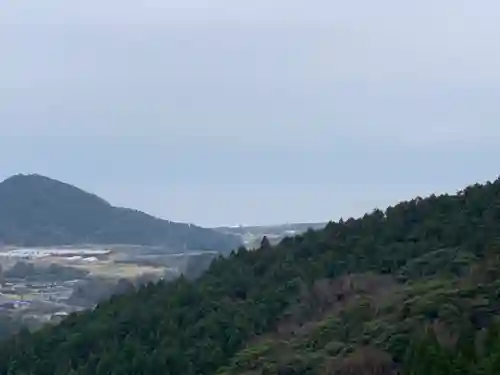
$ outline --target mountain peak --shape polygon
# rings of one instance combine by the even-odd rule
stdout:
[[[0,184],[23,183],[54,183],[65,184],[65,183],[49,177],[39,174],[35,173],[31,173],[27,174],[20,173],[11,176],[5,179],[4,181],[0,182]]]
[[[5,181],[0,182],[0,186],[9,186],[13,185],[18,186],[19,184],[36,183],[46,183],[52,181],[56,181],[48,177],[37,174],[23,174],[19,173],[21,174],[16,174],[9,177],[4,180]]]
[[[42,174],[32,173],[25,174],[23,173],[18,173],[7,178],[2,182],[5,182],[14,180],[31,179],[37,179],[54,180],[46,176],[40,175]]]
[[[0,182],[0,185],[9,184],[22,184],[31,183],[44,184],[42,183],[49,184],[55,184],[71,186],[71,185],[49,177],[40,174],[34,173],[26,174],[21,173],[10,176],[4,180],[5,181]]]
[[[57,199],[62,204],[66,204],[73,200],[84,200],[86,204],[110,205],[108,202],[98,196],[87,192],[67,183],[45,176],[38,174],[16,174],[6,179],[0,183],[0,199],[7,195],[14,199],[24,199],[27,201],[33,201],[33,199],[45,201],[52,199]]]

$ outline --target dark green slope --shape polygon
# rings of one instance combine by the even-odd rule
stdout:
[[[65,374],[205,374],[367,374],[388,375],[401,371],[405,374],[424,375],[461,373],[491,375],[500,373],[500,356],[487,350],[472,354],[476,348],[495,347],[499,343],[495,320],[500,310],[500,257],[500,179],[493,183],[472,186],[455,195],[433,196],[401,203],[384,211],[377,210],[361,218],[328,224],[325,229],[286,239],[276,247],[265,247],[251,253],[242,249],[228,258],[217,260],[203,276],[193,283],[183,279],[167,284],[147,285],[135,293],[113,298],[99,305],[94,311],[71,316],[57,327],[48,327],[34,334],[22,334],[0,346],[0,374],[60,375]],[[490,340],[488,345],[476,345],[477,332],[482,331]]]
[[[0,242],[5,244],[29,246],[42,246],[76,244],[114,244],[157,245],[180,249],[210,250],[229,251],[240,245],[240,240],[235,236],[222,234],[210,229],[201,228],[193,225],[177,223],[156,218],[136,210],[114,207],[102,199],[70,185],[40,175],[16,175],[0,183]]]

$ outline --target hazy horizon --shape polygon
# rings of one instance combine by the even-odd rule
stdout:
[[[366,206],[367,208],[361,208],[360,210],[346,213],[337,217],[328,217],[320,219],[302,220],[287,220],[279,222],[250,222],[210,223],[202,223],[191,220],[177,220],[167,216],[157,213],[153,210],[149,210],[125,204],[118,204],[111,198],[101,195],[97,191],[88,190],[63,179],[55,179],[61,182],[70,184],[78,188],[82,189],[88,193],[95,194],[109,203],[114,206],[133,209],[138,209],[148,214],[164,219],[188,224],[192,224],[210,228],[236,227],[271,226],[276,226],[290,224],[314,224],[327,223],[331,221],[337,221],[341,218],[345,220],[352,217],[356,218],[368,213],[377,208],[383,210],[400,202],[418,197],[424,197],[434,194],[454,194],[465,187],[477,182],[482,183],[495,180],[492,178],[479,181],[475,181],[470,183],[465,183],[461,186],[455,189],[444,190],[442,191],[430,190],[422,194],[417,193],[411,196],[401,197],[393,201],[389,200],[384,204],[380,205]],[[3,177],[0,182],[17,174],[22,174],[26,175],[35,174],[51,178],[55,178],[52,176],[48,176],[35,172],[22,172],[12,175]],[[498,175],[495,179],[500,178]]]
[[[459,0],[400,2],[393,0],[344,2],[340,1],[258,0],[244,4],[226,0],[200,0],[88,1],[81,3],[53,0],[35,4],[23,0],[4,4],[0,16],[0,43],[4,49],[0,65],[0,179],[19,173],[40,173],[100,195],[114,205],[136,208],[167,219],[207,226],[276,224],[290,222],[320,222],[358,215],[420,195],[456,191],[469,184],[495,179],[499,175],[500,93],[499,3],[489,0],[474,2]]]

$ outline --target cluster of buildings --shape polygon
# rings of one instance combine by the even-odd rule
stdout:
[[[21,259],[35,259],[47,257],[61,257],[77,259],[85,259],[98,260],[98,257],[105,256],[111,253],[111,251],[105,249],[101,250],[93,249],[81,249],[71,248],[63,249],[47,248],[49,249],[41,248],[17,248],[11,250],[0,252],[1,257]]]

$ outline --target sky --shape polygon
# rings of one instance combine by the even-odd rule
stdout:
[[[302,0],[104,0],[69,1],[65,0],[5,0],[0,7],[0,180],[16,173],[38,173],[67,182],[102,196],[112,204],[140,209],[163,218],[207,226],[336,220],[360,214],[418,196],[456,191],[472,183],[496,179],[500,173],[500,22],[500,2],[493,0],[377,0]]]

